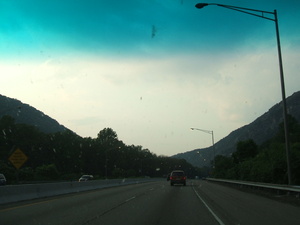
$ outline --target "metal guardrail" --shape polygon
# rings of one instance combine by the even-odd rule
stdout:
[[[257,188],[260,188],[278,191],[282,191],[290,193],[291,192],[295,193],[298,196],[296,197],[300,197],[300,186],[286,185],[271,184],[254,182],[242,181],[233,180],[219,179],[211,178],[207,178],[207,180],[211,181],[237,185],[246,186]]]

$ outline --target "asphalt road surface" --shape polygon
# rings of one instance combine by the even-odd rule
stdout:
[[[178,185],[172,186],[166,181],[162,181],[109,188],[60,196],[32,201],[28,201],[20,203],[0,205],[0,225],[6,225],[25,224],[32,225],[38,224],[43,225],[65,224],[77,225],[172,225],[182,224],[187,225],[261,225],[295,225],[300,224],[300,207],[274,200],[254,194],[248,193],[235,189],[206,181],[198,180],[191,180],[187,182],[187,186]]]

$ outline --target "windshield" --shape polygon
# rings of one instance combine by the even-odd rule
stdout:
[[[184,176],[184,172],[172,172],[172,176]]]
[[[299,199],[290,197],[299,195],[300,175],[300,81],[299,70],[300,48],[300,2],[293,0],[242,0],[220,0],[203,2],[194,0],[50,0],[0,0],[0,220],[0,224],[122,224],[298,224]],[[257,187],[265,188],[261,194]],[[285,209],[282,200],[289,204]]]

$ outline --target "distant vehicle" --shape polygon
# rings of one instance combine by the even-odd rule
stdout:
[[[6,179],[4,175],[5,174],[0,174],[0,185],[6,185]]]
[[[82,175],[80,179],[79,178],[79,182],[81,182],[88,181],[93,179],[93,175]]]
[[[184,184],[182,185],[186,186],[186,176],[184,172],[185,171],[179,170],[174,170],[176,171],[172,171],[170,175],[170,185],[173,186],[175,184]]]

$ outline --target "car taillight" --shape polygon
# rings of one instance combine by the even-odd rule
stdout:
[[[173,176],[170,176],[170,180],[173,180]]]

